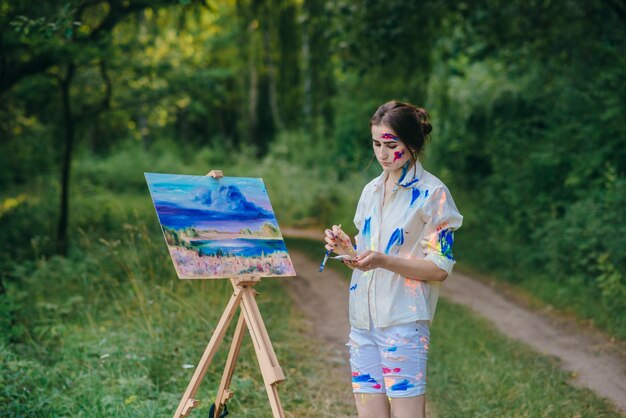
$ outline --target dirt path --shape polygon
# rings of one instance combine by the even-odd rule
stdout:
[[[312,337],[319,340],[330,357],[327,362],[331,364],[337,381],[345,381],[346,392],[342,394],[343,403],[354,404],[350,387],[350,371],[348,359],[348,353],[345,346],[350,327],[348,317],[348,294],[345,281],[336,272],[329,270],[322,274],[318,272],[319,266],[312,262],[303,254],[297,251],[289,251],[290,257],[298,274],[297,278],[285,281],[288,291],[298,306],[303,312],[312,325]]]
[[[572,384],[588,388],[613,402],[622,412],[626,414],[626,358],[615,348],[615,344],[599,333],[578,327],[570,321],[558,321],[552,316],[539,312],[532,311],[505,297],[486,284],[455,271],[442,285],[442,297],[459,304],[465,305],[494,324],[497,329],[505,335],[529,345],[541,353],[559,358],[563,369],[572,373]],[[328,343],[345,366],[344,372],[349,375],[347,356],[344,346],[349,327],[347,316],[347,283],[339,274],[329,270],[322,275],[317,272],[319,266],[297,251],[289,251],[300,279],[288,281],[291,294],[313,324],[316,335]],[[320,232],[283,229],[284,236],[320,239]]]
[[[537,312],[531,311],[506,298],[487,285],[462,274],[453,272],[452,276],[443,283],[441,295],[452,302],[468,306],[475,312],[491,321],[500,332],[511,338],[522,341],[543,354],[559,357],[563,369],[572,373],[571,384],[588,388],[613,402],[622,412],[626,414],[626,359],[611,348],[616,345],[599,333],[577,327],[573,324],[557,320],[553,317]]]

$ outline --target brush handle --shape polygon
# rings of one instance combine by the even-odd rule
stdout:
[[[325,253],[324,259],[323,259],[322,263],[321,263],[319,268],[319,272],[322,272],[324,269],[327,261],[331,252],[330,250],[327,250]]]
[[[351,259],[353,258],[348,255],[341,255],[337,256],[329,257],[329,258],[337,260],[344,261],[353,260]]]

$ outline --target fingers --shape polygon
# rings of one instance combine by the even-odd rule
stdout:
[[[346,233],[341,230],[341,225],[333,225],[332,227],[324,231],[325,248],[330,251],[340,254],[347,254],[354,255],[355,252],[349,237]]]
[[[206,175],[215,178],[220,178],[224,177],[223,172],[220,170],[212,170]]]
[[[374,261],[376,254],[374,251],[369,250],[353,258],[353,262],[352,266],[363,271],[368,271],[376,268]]]
[[[333,225],[331,229],[327,229],[325,232],[327,237],[331,238],[334,244],[342,246],[347,251],[353,253],[353,247],[349,236],[341,229],[341,225]]]
[[[336,249],[336,243],[333,232],[329,229],[325,229],[325,236],[324,238],[326,243],[325,248],[328,251],[335,251]]]
[[[333,246],[336,245],[335,237],[333,233],[330,229],[326,229],[325,232],[325,236],[324,238],[327,243],[333,245]]]

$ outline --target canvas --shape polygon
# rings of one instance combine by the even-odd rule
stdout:
[[[151,195],[176,272],[181,279],[231,278],[252,275],[261,277],[292,276],[296,274],[290,259],[262,179],[258,178],[225,177],[217,179],[211,177],[167,174],[145,173]]]

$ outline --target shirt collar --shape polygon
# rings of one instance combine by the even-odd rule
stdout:
[[[408,189],[417,183],[424,173],[424,169],[420,162],[416,160],[415,167],[411,167],[407,172],[405,176],[402,180],[400,184],[394,187],[393,191],[395,191],[399,188],[404,189]],[[374,180],[374,190],[377,190],[378,188],[382,187],[388,176],[388,172],[384,171]]]

